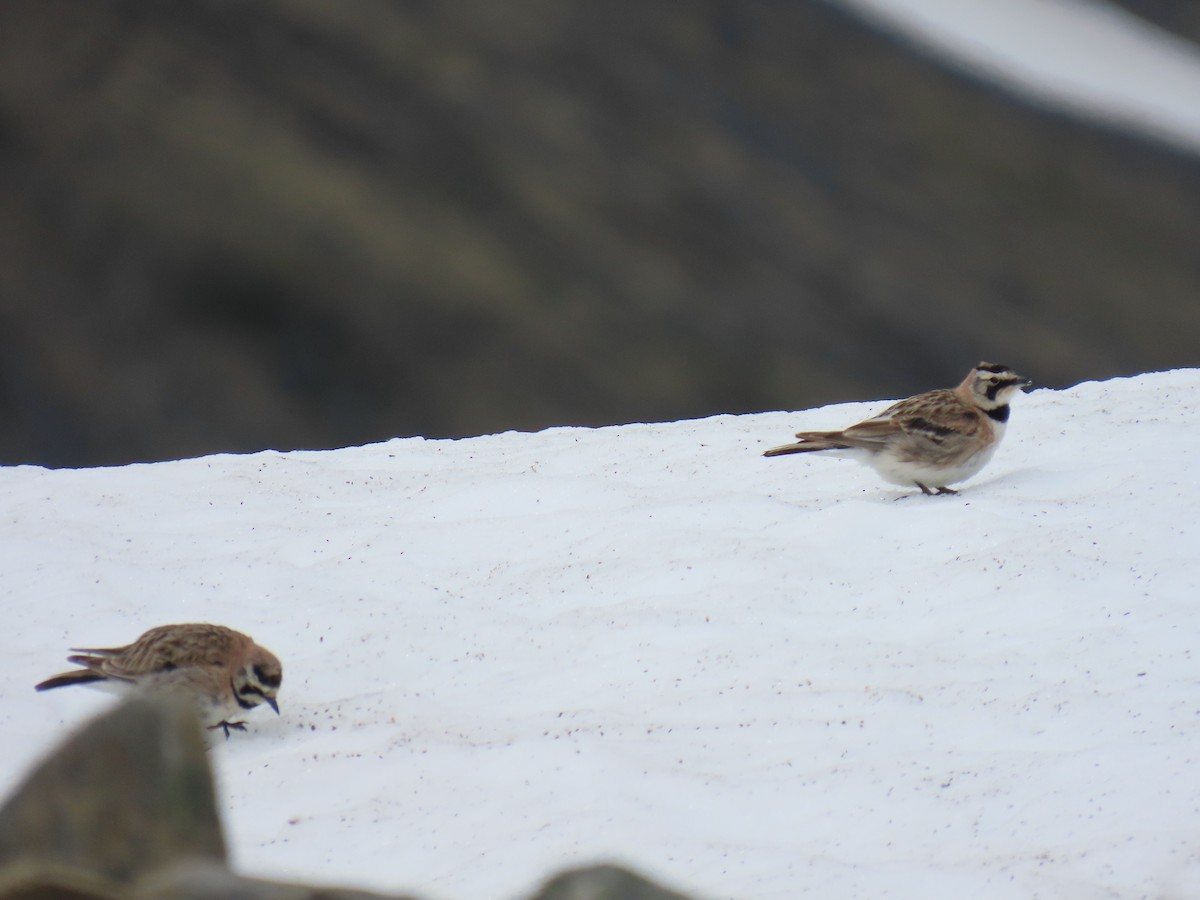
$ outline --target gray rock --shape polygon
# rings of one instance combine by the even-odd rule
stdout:
[[[44,761],[0,810],[0,874],[35,868],[58,873],[78,872],[90,884],[126,884],[173,861],[190,858],[224,861],[225,847],[215,803],[212,780],[200,727],[190,707],[167,699],[134,698],[87,724]]]
[[[211,772],[200,727],[190,706],[169,698],[134,697],[85,726],[40,764],[0,811],[0,900],[407,900],[401,896],[239,877],[226,866],[224,841],[214,800]],[[688,899],[617,866],[599,866],[558,875],[530,900],[684,900]]]
[[[6,866],[0,874],[0,900],[126,900],[109,882],[78,871],[59,869],[42,865],[28,863]]]
[[[611,865],[603,865],[563,873],[547,883],[540,893],[530,900],[688,900],[687,896],[665,889],[626,869]]]
[[[396,895],[385,895],[355,890],[284,883],[241,877],[222,865],[210,863],[194,862],[171,866],[139,883],[130,900],[406,900]]]

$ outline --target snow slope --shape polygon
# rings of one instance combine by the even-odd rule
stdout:
[[[905,495],[849,460],[758,455],[796,430],[848,425],[883,403],[594,430],[572,428],[453,441],[404,440],[330,452],[265,453],[93,470],[0,469],[0,590],[11,613],[1,681],[0,787],[6,792],[65,732],[113,701],[84,687],[37,695],[32,683],[62,669],[67,646],[122,643],[154,624],[207,619],[247,630],[285,661],[281,717],[255,710],[248,731],[213,746],[234,860],[245,873],[413,891],[444,900],[524,896],[550,871],[606,858],[626,862],[670,885],[713,898],[1183,898],[1200,896],[1200,741],[1198,547],[1200,370],[1181,370],[1020,396],[998,457],[956,497]]]
[[[835,0],[870,19],[910,37],[944,57],[1044,104],[1137,131],[1196,153],[1200,147],[1200,47],[1102,0]]]

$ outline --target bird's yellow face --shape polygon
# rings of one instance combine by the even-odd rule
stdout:
[[[972,373],[971,388],[979,407],[986,410],[998,408],[1007,405],[1014,394],[1021,389],[1031,384],[1029,380],[1020,376],[1004,365],[981,362]]]

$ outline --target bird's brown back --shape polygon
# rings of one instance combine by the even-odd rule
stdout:
[[[111,677],[130,678],[154,672],[168,671],[184,666],[223,666],[239,650],[252,642],[249,637],[225,626],[196,623],[160,626],[148,630],[132,643],[122,647],[103,649],[76,648],[82,655],[69,657],[70,661],[93,669]]]

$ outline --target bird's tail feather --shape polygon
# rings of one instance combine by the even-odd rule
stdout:
[[[816,437],[812,438],[803,438],[799,441],[769,449],[762,454],[767,457],[826,450],[841,450],[850,449],[849,444],[824,437]]]
[[[35,690],[43,691],[65,686],[88,683],[105,680],[105,676],[88,669],[83,669],[60,674],[43,681],[35,686]]]
[[[80,654],[78,655],[72,655],[67,657],[68,661],[75,664],[91,668],[101,666],[105,661],[106,657]],[[85,651],[86,654],[96,653],[98,651]]]
[[[70,648],[72,652],[82,654],[89,654],[101,657],[110,657],[118,655],[128,649],[128,645],[123,647],[109,648]]]

